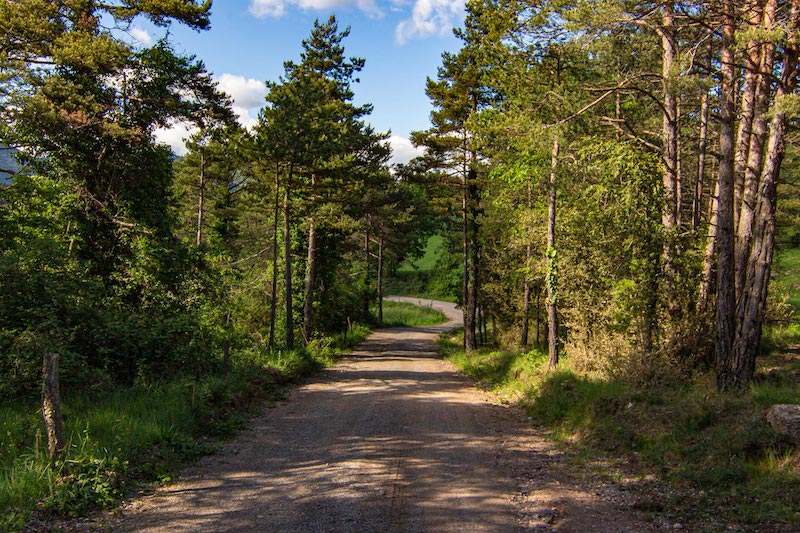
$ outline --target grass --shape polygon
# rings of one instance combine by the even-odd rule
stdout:
[[[612,483],[626,484],[625,491],[640,488],[640,507],[669,514],[670,518],[700,530],[723,530],[726,523],[762,530],[779,530],[800,525],[800,453],[771,430],[763,419],[764,410],[775,403],[800,403],[800,362],[788,355],[776,355],[761,359],[757,379],[747,394],[737,396],[717,394],[712,375],[701,375],[681,386],[656,385],[643,390],[622,382],[583,375],[571,370],[567,359],[558,372],[548,372],[546,355],[536,351],[525,353],[482,349],[466,355],[454,338],[439,341],[442,353],[485,388],[526,409],[534,422],[549,431],[578,464],[593,465]],[[668,489],[655,493],[645,480],[655,479]]]
[[[774,283],[784,292],[788,295],[787,302],[795,312],[800,311],[800,248],[790,248],[782,251],[776,254],[774,269],[776,273]]]
[[[442,312],[432,308],[419,306],[403,302],[395,302],[385,300],[383,303],[383,327],[423,326],[436,325],[446,322],[446,317]]]
[[[792,248],[783,250],[776,254],[774,261],[774,274],[770,284],[770,294],[768,320],[764,327],[762,343],[762,353],[771,354],[789,351],[796,351],[800,345],[800,289],[800,248]]]
[[[429,238],[421,256],[416,258],[407,258],[390,278],[386,280],[386,294],[415,297],[454,302],[455,298],[446,286],[447,275],[436,270],[442,267],[439,261],[445,253],[445,239],[439,235],[435,235]],[[460,271],[456,274],[460,276]]]
[[[113,506],[124,494],[144,483],[165,483],[183,465],[211,451],[218,440],[230,437],[246,425],[247,419],[283,395],[286,385],[319,368],[334,362],[340,353],[350,349],[367,336],[369,329],[356,325],[348,334],[312,341],[304,351],[278,352],[256,349],[236,354],[230,368],[201,379],[138,386],[101,393],[72,390],[62,390],[62,408],[68,444],[62,460],[53,463],[49,461],[40,408],[37,401],[0,406],[0,531],[17,531],[26,528],[49,529],[49,521],[58,518],[81,516],[93,509]]]
[[[405,272],[424,271],[429,272],[434,269],[439,258],[443,251],[445,243],[443,237],[438,235],[433,235],[428,241],[421,257],[417,258],[411,258],[405,261],[398,269],[401,272]]]

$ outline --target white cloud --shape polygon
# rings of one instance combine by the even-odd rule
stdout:
[[[219,88],[230,96],[234,100],[234,105],[247,109],[259,107],[263,105],[267,90],[264,82],[251,78],[247,79],[243,76],[225,73],[217,77],[217,81]]]
[[[233,101],[232,109],[238,117],[240,124],[246,128],[251,129],[257,122],[258,110],[262,107],[267,92],[266,85],[258,80],[228,73],[224,73],[216,78],[219,89],[229,95]],[[179,123],[167,128],[160,128],[154,132],[157,141],[164,143],[170,146],[177,155],[181,156],[187,153],[185,142],[188,137],[197,131],[197,128],[186,123]]]
[[[151,45],[153,43],[153,39],[147,30],[140,28],[142,27],[135,26],[129,30],[131,37],[139,44],[147,46]]]
[[[399,163],[405,164],[415,157],[420,156],[424,154],[424,149],[419,147],[415,147],[409,139],[400,136],[392,135],[388,140],[389,143],[392,149],[392,156],[388,164],[393,165]]]
[[[250,130],[255,126],[258,121],[257,115],[257,111],[253,114],[250,113],[254,110],[234,105],[232,108],[234,112],[238,117],[238,120],[241,125],[247,129]]]
[[[287,7],[291,6],[295,6],[305,10],[311,10],[328,11],[337,7],[341,7],[354,6],[373,18],[379,18],[383,16],[383,12],[379,9],[375,0],[252,0],[248,11],[258,18],[280,17],[286,14]]]
[[[398,44],[402,44],[415,37],[423,38],[433,35],[445,35],[462,22],[465,15],[465,0],[416,0],[412,10],[412,18],[400,22],[396,28],[395,38]]]
[[[233,110],[239,118],[240,124],[249,129],[256,125],[258,111],[263,105],[267,91],[265,83],[258,80],[228,73],[225,73],[217,77],[217,82],[220,89],[231,97],[233,101]]]
[[[198,129],[185,123],[179,123],[169,128],[160,128],[154,131],[154,136],[158,142],[166,144],[170,146],[175,154],[179,156],[185,155],[188,151],[185,145],[186,139]]]
[[[283,0],[252,0],[249,10],[252,14],[259,18],[280,17],[284,15],[286,10],[286,2]]]

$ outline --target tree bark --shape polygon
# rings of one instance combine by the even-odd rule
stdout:
[[[736,295],[738,303],[742,295],[753,234],[753,225],[760,178],[764,157],[764,148],[767,138],[767,113],[769,105],[770,88],[775,52],[775,43],[768,42],[762,45],[760,59],[757,64],[758,72],[756,87],[753,97],[754,118],[752,122],[752,130],[749,140],[746,165],[744,169],[744,181],[740,201],[736,207],[738,215],[736,230]],[[777,5],[777,0],[769,0],[764,10],[763,25],[766,32],[774,30]]]
[[[290,350],[294,349],[295,344],[294,333],[293,305],[292,274],[291,249],[290,208],[291,183],[293,175],[293,164],[290,164],[287,176],[287,181],[284,192],[283,220],[284,248],[285,307],[286,317],[286,348]]]
[[[467,222],[466,226],[468,259],[466,265],[468,269],[467,297],[466,306],[465,339],[466,351],[472,351],[478,347],[477,330],[478,291],[479,283],[479,252],[477,240],[477,225],[475,207],[477,200],[472,193],[476,177],[474,169],[470,168],[467,173],[469,177],[467,189]],[[474,162],[475,158],[473,153],[472,157]]]
[[[313,309],[315,285],[316,265],[316,252],[317,240],[316,223],[313,215],[309,220],[309,226],[307,255],[304,302],[303,317],[303,333],[306,344],[311,339],[313,324]]]
[[[462,301],[463,321],[465,329],[464,334],[464,347],[466,351],[470,351],[474,348],[474,344],[470,346],[468,338],[469,336],[468,330],[469,318],[468,308],[469,290],[469,248],[468,225],[468,173],[466,157],[462,171],[463,176],[462,199],[462,252],[463,256],[462,261]],[[466,146],[466,137],[463,142]]]
[[[196,227],[196,246],[199,247],[202,242],[203,236],[204,213],[205,193],[205,159],[202,147],[199,152],[200,157],[199,174],[199,185],[198,208]]]
[[[662,154],[664,197],[662,211],[662,223],[666,235],[663,252],[663,269],[668,291],[672,292],[675,282],[676,274],[674,265],[675,253],[675,232],[677,217],[678,153],[678,129],[677,125],[678,101],[672,81],[672,72],[676,53],[674,19],[674,4],[670,1],[662,4],[662,24],[660,29],[662,50],[662,74],[664,87],[662,129]],[[668,304],[670,313],[674,315],[679,310],[676,298],[670,298]]]
[[[303,335],[306,343],[310,342],[313,331],[313,308],[315,291],[317,258],[316,250],[317,246],[317,230],[315,217],[312,213],[309,217],[309,228],[307,248],[307,255],[305,285],[303,316]],[[313,191],[316,185],[316,177],[312,172],[311,179],[311,186]]]
[[[380,232],[380,236],[378,246],[377,268],[378,316],[378,321],[381,325],[383,321],[383,271],[385,238],[383,229],[381,227]]]
[[[370,233],[371,223],[371,216],[368,212],[365,217],[365,227],[364,250],[365,272],[365,291],[362,311],[363,311],[365,317],[369,315],[370,295],[368,289],[369,285],[370,267],[371,258],[370,247],[370,241],[371,237]]]
[[[745,179],[745,170],[747,166],[754,118],[755,114],[759,73],[759,43],[754,39],[750,39],[744,49],[745,68],[744,75],[744,84],[742,90],[739,117],[740,117],[735,154],[734,220],[734,228],[738,230],[741,205],[742,205]],[[763,13],[758,0],[750,0],[745,2],[742,8],[747,15],[750,28],[760,25]]]
[[[59,355],[55,353],[48,353],[43,356],[43,386],[42,391],[43,403],[42,410],[48,441],[48,448],[51,461],[57,460],[62,454],[64,447],[63,421],[61,411],[59,384]]]
[[[541,296],[541,287],[538,287],[536,294],[536,302],[535,306],[536,312],[536,345],[538,348],[541,344],[541,308],[540,304]]]
[[[720,390],[727,390],[733,385],[735,377],[731,372],[732,350],[735,336],[736,310],[735,282],[734,233],[734,192],[735,124],[735,69],[733,48],[735,31],[734,4],[733,0],[724,0],[723,5],[723,21],[720,62],[720,74],[721,78],[720,91],[720,131],[719,154],[717,243],[717,307],[715,353],[717,385]]]
[[[747,386],[754,374],[756,359],[759,351],[774,244],[775,229],[776,179],[784,155],[783,138],[785,134],[785,115],[778,113],[772,120],[767,159],[758,193],[757,218],[754,230],[753,240],[748,262],[744,289],[737,309],[736,336],[731,355],[723,374],[725,378],[724,389],[740,390]]]
[[[276,162],[275,177],[275,183],[273,223],[272,229],[273,233],[272,268],[271,291],[270,316],[269,345],[270,350],[274,349],[277,304],[278,253],[278,222],[280,211],[280,164]]]
[[[672,2],[665,2],[662,7],[662,25],[661,29],[662,49],[662,73],[664,88],[663,104],[664,108],[662,122],[664,205],[662,212],[662,223],[667,231],[671,231],[675,228],[676,214],[677,158],[677,145],[678,141],[677,126],[677,101],[672,84],[672,72],[675,55],[674,28],[674,6]],[[665,259],[671,260],[671,250],[666,250]]]
[[[703,196],[703,191],[705,180],[708,130],[709,110],[709,98],[707,90],[701,98],[699,139],[698,150],[698,166],[693,198],[692,221],[692,229],[696,231],[700,224],[700,214]]]
[[[551,369],[557,367],[559,360],[558,332],[557,297],[558,287],[557,268],[555,224],[556,224],[557,170],[560,147],[558,137],[554,136],[551,157],[551,166],[548,209],[547,249],[548,257],[547,301],[548,321],[548,343],[549,365]]]
[[[708,236],[706,245],[698,299],[696,308],[698,316],[704,316],[708,308],[708,304],[711,293],[713,277],[713,271],[716,254],[716,241],[718,221],[718,209],[719,183],[717,179],[714,191],[709,199],[709,208],[710,214],[708,228]]]
[[[522,324],[520,342],[520,346],[524,347],[528,346],[530,314],[530,306],[531,284],[530,277],[527,272],[530,264],[532,252],[532,248],[531,244],[526,244],[526,270],[524,283],[523,300]]]
[[[781,105],[783,97],[793,93],[797,87],[798,47],[797,43],[798,25],[800,21],[800,0],[792,0],[788,36],[783,55],[783,69],[776,97],[776,104],[771,121],[767,151],[758,189],[752,240],[743,292],[737,309],[736,326],[736,336],[728,366],[725,370],[726,388],[740,390],[747,386],[754,374],[756,359],[759,351],[774,247],[777,182],[785,152],[785,138],[789,116]]]
[[[675,145],[675,164],[676,194],[675,204],[676,208],[676,228],[681,228],[684,222],[683,212],[684,198],[682,159],[681,155],[682,149],[681,137],[680,133],[681,129],[680,123],[681,111],[681,99],[676,96],[675,123],[676,140]],[[679,254],[680,250],[675,253]]]
[[[478,314],[479,306],[478,302],[479,282],[479,266],[480,262],[479,253],[479,248],[477,240],[477,230],[476,223],[473,219],[471,223],[470,262],[470,280],[468,290],[468,323],[465,329],[468,336],[468,344],[472,349],[476,349],[479,344],[478,340],[479,326]]]
[[[526,247],[525,270],[524,280],[523,303],[522,332],[521,330],[520,346],[525,347],[528,345],[529,332],[530,312],[531,281],[529,273],[532,259],[532,245],[529,238]],[[529,177],[527,187],[526,206],[528,210],[532,209],[532,191],[533,187],[531,178]]]

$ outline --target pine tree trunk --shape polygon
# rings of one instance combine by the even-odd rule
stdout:
[[[754,374],[756,359],[759,351],[774,244],[775,228],[776,179],[784,155],[783,138],[785,134],[785,114],[779,113],[772,119],[767,158],[758,193],[757,215],[753,235],[752,246],[747,265],[746,280],[737,311],[736,336],[730,359],[724,373],[726,379],[724,388],[740,390],[747,386]]]
[[[304,302],[303,317],[303,333],[306,344],[311,340],[313,321],[313,309],[315,286],[316,264],[316,253],[317,239],[316,224],[313,215],[309,220],[309,226],[307,255]]]
[[[277,305],[277,290],[278,268],[278,222],[280,211],[280,164],[276,163],[275,184],[273,223],[272,229],[273,235],[271,294],[270,313],[269,346],[270,351],[274,349],[276,319]]]
[[[698,167],[694,190],[692,215],[692,229],[696,231],[700,224],[700,213],[703,196],[703,190],[705,182],[708,128],[709,112],[709,100],[708,91],[701,96],[700,121],[700,125],[698,151]]]
[[[478,347],[478,307],[479,271],[479,249],[477,239],[477,225],[474,219],[470,223],[470,241],[469,248],[470,252],[469,271],[468,300],[467,304],[468,310],[468,322],[465,326],[465,334],[468,352]]]
[[[520,341],[520,345],[524,347],[528,345],[529,332],[530,312],[531,282],[529,271],[532,259],[532,246],[529,238],[526,246],[525,269],[523,300],[523,307],[522,328]],[[527,186],[527,191],[526,206],[528,210],[532,209],[532,180],[529,178]]]
[[[735,124],[735,69],[733,48],[735,44],[734,1],[726,0],[723,3],[724,14],[721,49],[720,120],[717,241],[717,317],[716,322],[717,328],[715,350],[717,385],[720,390],[727,390],[735,383],[735,376],[731,374],[732,362],[732,349],[735,336],[736,308],[735,284],[734,231],[734,192]]]
[[[541,287],[539,287],[536,293],[536,302],[535,306],[536,312],[536,345],[537,347],[541,346],[541,308],[540,304],[541,298]]]
[[[754,116],[747,154],[741,202],[736,207],[739,214],[736,229],[736,291],[737,303],[741,298],[747,273],[747,265],[753,234],[753,225],[761,171],[764,158],[764,148],[767,138],[767,115],[775,50],[774,43],[765,43],[761,50],[760,60],[757,64],[758,72],[756,87],[753,97]],[[777,5],[777,0],[769,0],[765,8],[763,18],[765,32],[774,30]]]
[[[466,351],[471,351],[474,347],[474,343],[470,345],[469,338],[469,307],[468,303],[469,297],[469,256],[468,215],[468,172],[465,161],[465,168],[463,169],[462,208],[462,248],[463,260],[462,283],[462,305],[464,329],[464,347]]]
[[[293,175],[293,164],[290,164],[284,194],[283,218],[284,250],[284,269],[286,325],[286,347],[290,350],[294,349],[295,344],[294,333],[293,302],[292,277],[291,246],[290,209],[290,205],[291,183]]]
[[[200,148],[199,184],[198,207],[196,226],[196,246],[199,247],[202,242],[203,236],[204,213],[205,193],[205,188],[206,184],[205,179],[205,163],[204,152]]]
[[[557,257],[555,256],[556,244],[555,234],[557,187],[557,170],[560,147],[557,135],[553,142],[551,157],[551,166],[548,209],[548,227],[547,232],[548,268],[547,299],[548,323],[548,341],[549,367],[554,368],[558,365],[559,359],[558,334],[557,295]]]
[[[783,70],[776,97],[776,104],[770,123],[766,155],[758,189],[751,246],[742,296],[738,306],[736,320],[736,335],[731,357],[723,375],[727,377],[724,388],[740,390],[747,386],[754,374],[756,359],[759,351],[766,305],[774,246],[775,230],[777,182],[785,152],[785,139],[789,116],[780,104],[783,97],[794,93],[797,87],[798,47],[797,43],[798,25],[800,21],[800,0],[792,0],[789,26],[790,30],[783,54]]]
[[[370,295],[367,289],[369,287],[370,265],[371,260],[370,247],[370,238],[371,216],[368,212],[365,217],[364,255],[365,269],[365,291],[362,311],[363,311],[365,317],[369,315]]]
[[[713,192],[709,199],[709,208],[710,214],[708,228],[708,234],[704,257],[699,294],[696,308],[698,316],[702,317],[708,309],[708,303],[711,295],[713,276],[713,271],[716,255],[716,241],[718,221],[718,209],[719,183],[717,181]]]
[[[43,386],[42,391],[43,403],[42,410],[48,441],[48,448],[51,461],[58,459],[62,453],[64,446],[63,421],[61,411],[59,384],[59,355],[55,353],[48,353],[43,356]]]
[[[471,168],[467,171],[466,206],[467,210],[466,227],[468,259],[465,266],[468,268],[467,298],[466,302],[465,347],[468,352],[478,348],[477,335],[477,317],[479,281],[478,277],[479,263],[479,253],[477,239],[477,224],[474,206],[477,200],[472,193],[476,177],[475,170]],[[472,161],[476,160],[474,154],[472,154]]]
[[[677,228],[681,228],[684,222],[683,212],[684,198],[683,180],[682,159],[681,154],[682,150],[680,133],[681,101],[679,97],[676,98],[675,121],[675,131],[676,135],[675,150],[675,162],[676,194],[675,207],[676,219],[675,223]],[[680,250],[676,244],[676,253],[680,255]]]
[[[378,316],[378,321],[381,325],[383,321],[383,273],[384,251],[384,233],[382,228],[380,231],[380,236],[378,246],[377,268]]]
[[[677,217],[678,151],[678,132],[677,123],[678,103],[672,81],[672,73],[676,52],[674,34],[674,4],[670,1],[662,4],[662,25],[660,29],[662,45],[662,74],[664,87],[662,129],[662,149],[664,197],[662,211],[662,222],[666,235],[663,253],[664,270],[667,286],[672,290],[676,275],[674,265],[674,235]],[[677,312],[677,301],[672,297],[669,304],[671,312]]]
[[[520,342],[520,346],[524,347],[528,345],[530,314],[530,307],[531,285],[530,277],[527,272],[530,264],[532,252],[532,247],[529,243],[526,247],[526,270],[524,283],[523,300],[522,324]]]
[[[734,227],[738,232],[741,204],[742,206],[745,178],[745,171],[748,161],[753,123],[755,115],[759,70],[759,43],[752,38],[744,48],[744,58],[745,62],[744,75],[744,82],[740,98],[739,124],[735,154],[734,220]],[[762,11],[757,0],[749,0],[743,4],[743,14],[747,15],[749,26],[754,29],[761,23]]]

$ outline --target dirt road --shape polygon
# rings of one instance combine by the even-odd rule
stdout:
[[[641,531],[648,528],[634,521],[591,487],[573,485],[562,469],[559,454],[531,431],[522,411],[494,404],[451,366],[437,357],[434,342],[439,333],[460,325],[461,313],[451,304],[423,301],[444,311],[451,320],[443,326],[387,329],[374,333],[349,357],[291,393],[289,399],[256,419],[250,428],[197,467],[185,472],[179,481],[125,507],[119,529],[123,531],[274,531],[286,532],[365,531],[480,531],[495,532],[529,530],[598,531]]]

